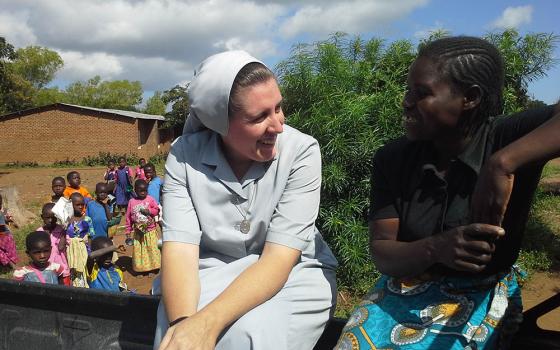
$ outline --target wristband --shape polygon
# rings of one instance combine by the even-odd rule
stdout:
[[[169,327],[171,327],[184,320],[188,318],[188,316],[183,316],[181,317],[180,317],[170,322],[169,323]]]

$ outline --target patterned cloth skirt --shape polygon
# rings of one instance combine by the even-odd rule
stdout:
[[[137,230],[135,231],[134,236],[132,260],[132,266],[134,271],[139,272],[146,272],[159,269],[161,265],[161,254],[158,248],[158,240],[157,229],[155,228],[144,233],[142,233]]]
[[[520,292],[516,277],[517,267],[510,272],[482,278],[444,277],[435,280],[401,279],[382,276],[360,305],[355,309],[345,327],[335,349],[496,349],[507,348],[522,319],[522,308]]]

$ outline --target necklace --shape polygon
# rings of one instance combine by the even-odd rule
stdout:
[[[235,206],[237,210],[243,218],[240,222],[236,225],[241,233],[246,234],[250,232],[251,226],[250,220],[247,218],[249,213],[249,210],[254,199],[257,188],[258,183],[255,181],[254,187],[252,192],[250,201],[248,203],[247,210],[243,211],[240,205],[240,196],[236,195],[236,203],[234,203],[234,207]]]

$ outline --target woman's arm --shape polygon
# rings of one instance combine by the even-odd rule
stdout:
[[[460,226],[442,233],[412,242],[403,242],[397,241],[399,219],[393,218],[389,219],[372,220],[369,225],[370,233],[370,247],[372,258],[378,270],[385,275],[396,277],[410,277],[419,275],[425,272],[435,263],[439,263],[459,271],[478,272],[482,271],[490,260],[495,247],[491,242],[498,237],[504,235],[504,230],[496,226],[480,224],[473,224],[465,226]]]
[[[168,319],[172,321],[184,316],[190,316],[196,313],[200,295],[200,285],[198,269],[199,267],[199,246],[197,245],[179,242],[163,242],[162,257],[161,279],[163,300]]]
[[[497,225],[501,225],[513,186],[513,174],[522,167],[532,163],[544,162],[554,158],[560,156],[560,104],[556,104],[554,111],[554,115],[547,121],[532,131],[493,154],[481,170],[471,202],[471,217],[474,222],[483,222]]]
[[[165,349],[176,344],[187,345],[197,349],[213,349],[220,333],[229,325],[248,312],[271,298],[284,286],[293,267],[299,259],[301,251],[270,242],[265,244],[263,252],[259,260],[244,271],[213,301],[193,316],[177,324],[168,331],[161,344],[159,349]],[[185,309],[185,314],[175,313],[172,315],[178,317],[190,314],[186,305],[176,307]],[[169,316],[170,320],[176,319]]]

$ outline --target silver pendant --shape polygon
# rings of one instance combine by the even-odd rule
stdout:
[[[246,219],[243,219],[239,224],[239,228],[240,232],[244,233],[245,234],[249,233],[250,229],[250,221]]]

